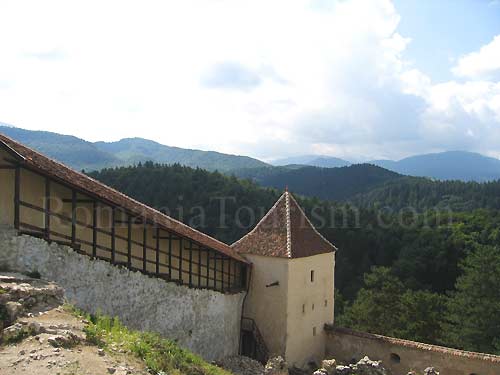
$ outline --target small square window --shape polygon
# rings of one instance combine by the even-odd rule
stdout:
[[[316,327],[313,327],[313,336],[316,336]]]
[[[311,282],[314,282],[314,270],[311,270],[310,274],[310,278]]]

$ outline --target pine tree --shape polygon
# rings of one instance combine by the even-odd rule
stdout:
[[[475,250],[466,257],[462,265],[463,273],[456,281],[456,290],[449,302],[448,325],[447,330],[450,342],[458,347],[479,352],[500,353],[500,248],[496,246],[478,245]]]

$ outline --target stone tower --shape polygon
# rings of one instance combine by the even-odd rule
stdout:
[[[291,193],[286,190],[276,203],[251,232],[232,245],[233,249],[242,254],[253,264],[250,278],[249,291],[244,307],[243,317],[254,320],[271,355],[283,355],[290,365],[302,367],[311,361],[319,361],[324,358],[325,342],[324,324],[333,322],[334,314],[334,269],[336,248],[315,229]]]

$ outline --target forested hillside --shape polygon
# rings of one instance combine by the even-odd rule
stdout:
[[[307,196],[330,200],[346,200],[355,195],[363,193],[383,184],[385,182],[397,179],[403,176],[396,173],[373,165],[365,164],[359,164],[351,166],[336,168],[302,167],[293,165],[284,167],[268,167],[253,169],[246,169],[232,172],[238,177],[243,178],[249,178],[266,187],[271,187],[283,190],[287,185],[290,190]]]
[[[128,165],[139,162],[143,162],[151,160],[155,162],[167,164],[173,164],[177,163],[195,168],[197,167],[212,171],[217,170],[222,172],[235,169],[239,169],[254,168],[266,166],[266,163],[256,159],[245,156],[232,155],[211,151],[206,151],[187,149],[163,145],[157,142],[141,138],[129,138],[114,142],[95,142],[96,147],[113,155],[123,161]]]
[[[397,209],[411,202],[412,193],[395,200],[394,210],[379,210],[376,203],[359,208],[346,204],[299,197],[299,201],[320,231],[339,248],[336,269],[336,315],[337,323],[372,332],[471,350],[500,353],[500,245],[500,214],[498,210],[478,208],[494,206],[488,199],[478,200],[470,211],[466,205],[456,212],[438,210],[428,206],[435,202],[439,205],[442,199],[437,195],[421,205],[421,212]],[[228,243],[235,241],[248,231],[272,205],[282,192],[261,188],[253,182],[240,180],[220,174],[178,166],[163,166],[151,163],[136,166],[93,172],[92,176],[146,203],[161,209],[191,225]],[[431,185],[443,197],[448,188],[475,202],[475,197],[490,189],[498,189],[497,185]],[[413,184],[408,189],[418,189]]]
[[[166,166],[147,162],[133,167],[124,167],[104,170],[90,173],[91,176],[138,200],[158,209],[225,242],[230,243],[244,235],[255,220],[249,212],[262,216],[268,208],[272,206],[279,196],[279,192],[271,189],[263,189],[251,181],[242,181],[235,178],[226,176],[220,173],[186,167],[180,165]],[[244,206],[248,209],[239,209]]]
[[[9,126],[3,126],[0,122],[0,132],[38,151],[75,169],[91,171],[109,167],[123,166],[150,160],[166,164],[179,164],[211,170],[227,171],[236,169],[255,168],[266,166],[267,164],[259,160],[245,156],[225,154],[211,151],[194,150],[168,146],[149,140],[141,138],[129,138],[114,142],[98,142],[92,143],[76,137],[51,132],[27,130]]]
[[[432,208],[436,208],[442,210],[467,211],[479,208],[500,209],[500,180],[485,183],[454,181],[435,181],[425,178],[405,177],[396,180],[392,180],[373,188],[367,192],[349,197],[349,201],[358,206],[365,207],[382,208],[386,207],[394,210],[398,210],[408,207],[422,211]]]

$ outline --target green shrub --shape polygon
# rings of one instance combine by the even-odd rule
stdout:
[[[230,373],[205,361],[200,357],[186,350],[181,348],[172,340],[165,339],[154,333],[146,333],[130,330],[122,324],[118,318],[112,318],[108,316],[99,314],[91,316],[67,307],[76,314],[88,320],[89,324],[84,329],[87,339],[91,343],[107,350],[114,348],[119,348],[128,352],[143,360],[150,372],[154,374],[191,375],[230,375]]]

